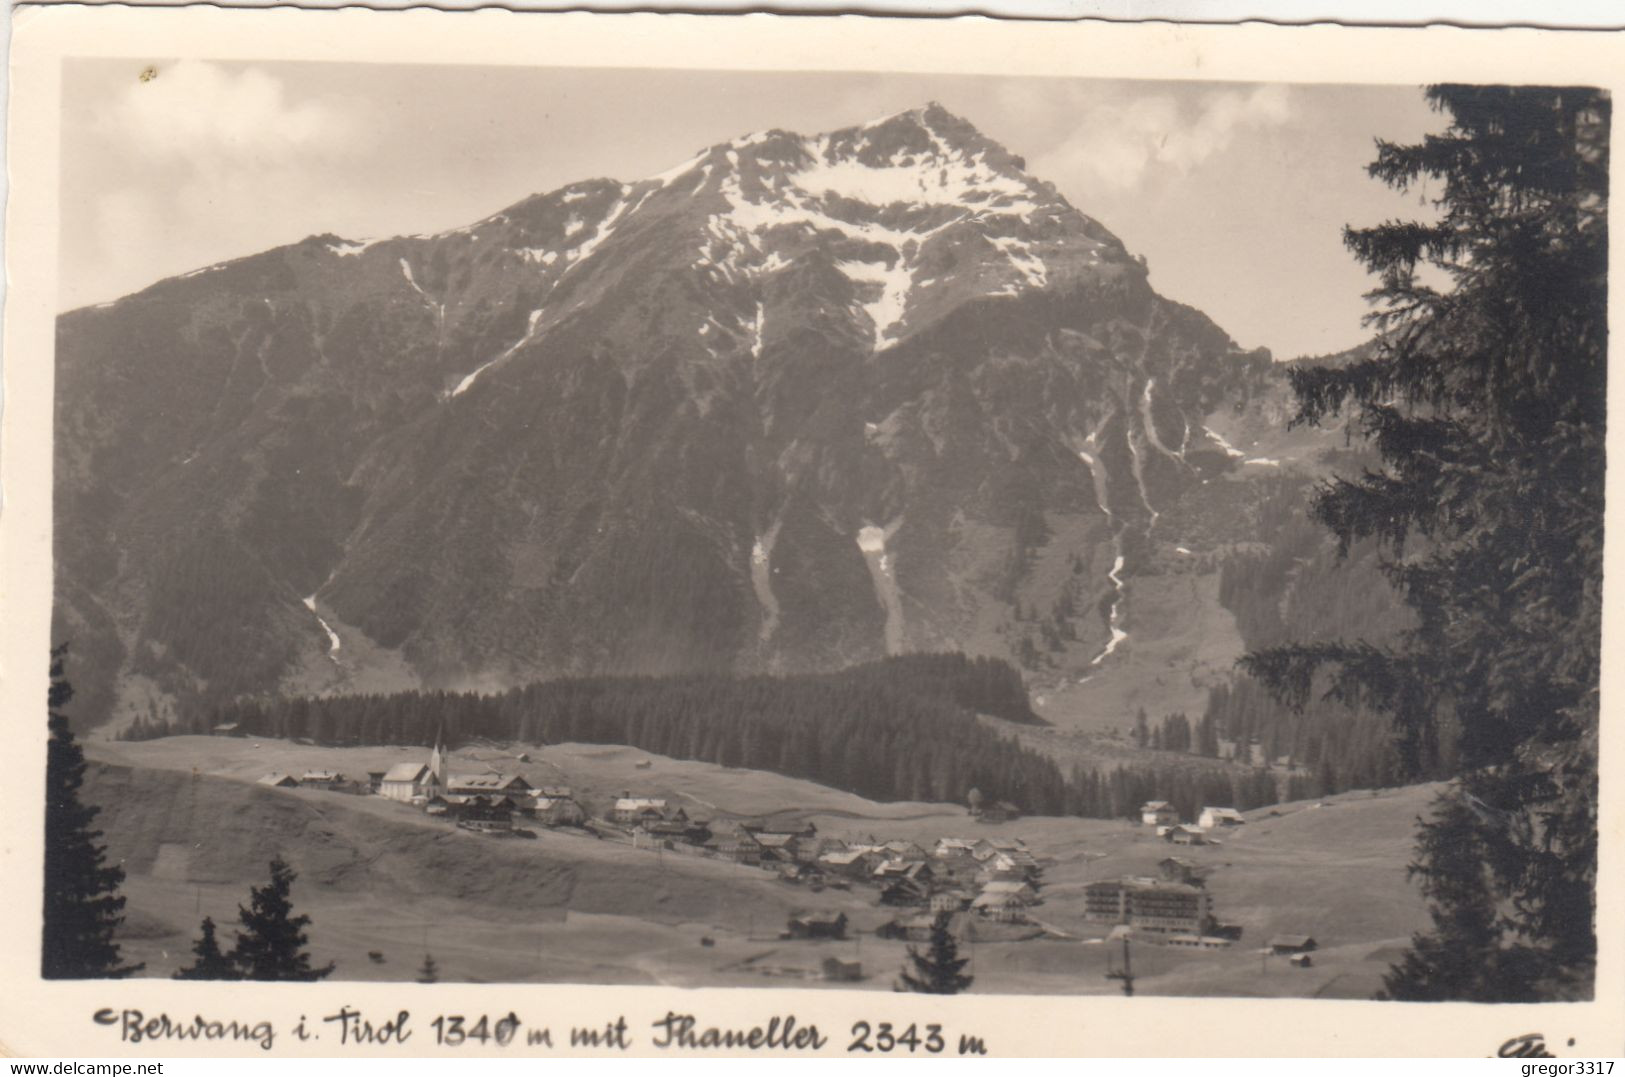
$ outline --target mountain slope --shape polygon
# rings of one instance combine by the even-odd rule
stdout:
[[[632,184],[594,179],[530,198],[473,225],[444,234],[355,243],[327,235],[162,282],[122,301],[61,316],[58,337],[58,634],[78,640],[94,711],[149,698],[167,705],[289,689],[499,685],[556,673],[819,669],[905,650],[951,648],[1024,658],[1038,617],[1049,625],[1049,663],[1084,672],[1116,662],[1133,644],[1133,587],[1171,540],[1158,524],[1187,497],[1238,467],[1206,419],[1272,381],[1267,355],[1242,352],[1201,313],[1159,297],[1122,243],[969,125],[935,105],[811,138],[773,130],[710,148],[668,173]]]

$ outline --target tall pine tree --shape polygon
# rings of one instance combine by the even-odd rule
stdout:
[[[125,876],[122,867],[105,864],[105,847],[98,843],[102,834],[90,827],[99,809],[83,804],[79,797],[86,764],[62,709],[72,697],[72,689],[64,675],[65,643],[51,651],[48,703],[49,741],[47,747],[44,865],[44,903],[41,974],[46,978],[125,978],[143,966],[123,964],[114,935],[123,918],[124,899],[117,891]]]
[[[1373,537],[1387,552],[1386,574],[1416,615],[1416,626],[1389,645],[1358,640],[1283,646],[1248,656],[1244,667],[1297,706],[1319,691],[1390,715],[1405,775],[1425,774],[1442,752],[1458,752],[1460,772],[1421,833],[1414,868],[1433,907],[1434,925],[1387,979],[1389,997],[1491,1000],[1589,995],[1595,955],[1596,804],[1602,560],[1609,98],[1590,89],[1435,86],[1427,98],[1451,120],[1447,130],[1416,145],[1380,144],[1370,173],[1394,188],[1436,191],[1437,219],[1347,231],[1348,246],[1378,276],[1375,353],[1346,365],[1296,369],[1297,422],[1315,423],[1346,408],[1381,457],[1381,467],[1322,487],[1312,509],[1343,546]]]
[[[305,947],[308,940],[304,930],[311,920],[307,915],[293,915],[290,894],[296,875],[280,855],[270,862],[270,880],[265,886],[252,888],[249,908],[238,907],[242,927],[231,957],[245,979],[272,981],[314,981],[327,977],[334,969],[332,962],[321,968],[314,968]]]
[[[173,978],[183,980],[237,980],[242,978],[238,967],[229,955],[221,951],[216,938],[216,926],[210,916],[202,920],[200,937],[193,947],[195,958],[193,964],[175,972]]]
[[[951,930],[951,919],[948,913],[939,913],[933,921],[928,949],[924,954],[911,945],[907,950],[909,965],[904,967],[897,989],[903,992],[938,994],[956,994],[968,990],[974,978],[961,973],[968,959],[958,957],[957,945]]]

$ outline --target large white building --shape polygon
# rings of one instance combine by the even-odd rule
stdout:
[[[379,795],[389,799],[405,802],[421,801],[440,794],[446,790],[445,759],[439,736],[427,764],[405,762],[394,765],[385,772],[379,786]]]

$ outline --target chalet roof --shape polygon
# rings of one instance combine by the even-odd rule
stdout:
[[[1242,814],[1234,808],[1224,807],[1204,807],[1203,814],[1210,814],[1217,818],[1243,819]]]
[[[789,917],[789,922],[811,925],[816,924],[823,924],[834,925],[846,920],[845,913],[825,910],[813,912],[794,912]]]
[[[568,796],[536,796],[534,799],[536,810],[547,810],[557,806],[576,803]]]
[[[824,853],[817,858],[819,862],[840,866],[849,865],[866,854],[861,851],[846,850],[848,851],[835,851]]]
[[[784,833],[762,832],[756,832],[753,836],[757,843],[766,848],[783,848],[795,839],[797,835]]]
[[[308,770],[304,772],[301,780],[312,781],[337,781],[341,776],[337,772],[329,770]]]
[[[922,862],[888,861],[877,866],[874,870],[873,875],[884,877],[895,877],[914,878],[926,873],[926,865]]]
[[[1270,937],[1268,945],[1273,948],[1278,947],[1304,948],[1315,941],[1311,936],[1298,934],[1283,934]]]
[[[974,839],[954,838],[940,838],[936,844],[934,851],[939,856],[952,855],[958,853],[969,853],[973,851],[977,843]]]
[[[1142,807],[1141,811],[1157,811],[1168,810],[1172,807],[1169,802],[1160,800],[1146,802]]]
[[[448,781],[448,786],[459,789],[502,790],[517,787],[528,788],[528,784],[519,775],[508,775],[496,773],[451,775]]]
[[[993,894],[1020,894],[1026,892],[1031,892],[1031,888],[1024,882],[1013,880],[1006,881],[995,881],[987,883],[982,890],[982,895]]]
[[[386,782],[417,782],[429,768],[425,764],[404,762],[391,766],[384,774],[382,780]]]
[[[972,901],[972,907],[982,908],[1014,904],[1025,904],[1025,896],[1015,892],[988,892],[984,891]]]
[[[553,798],[569,798],[573,796],[573,792],[570,786],[541,786],[536,791],[537,795]]]
[[[667,805],[666,799],[650,797],[622,797],[615,800],[614,811],[641,811],[647,809],[653,809],[657,811],[663,811]]]
[[[280,785],[285,782],[294,780],[291,775],[285,773],[275,772],[264,776],[257,781],[257,784],[272,786]]]

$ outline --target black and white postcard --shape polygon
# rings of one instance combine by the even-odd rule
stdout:
[[[1599,731],[1621,688],[1604,661],[1605,541],[1612,107],[1621,43],[1580,33],[792,18],[24,8],[15,26],[5,366],[4,666],[6,979],[38,1005],[6,1017],[0,1044],[18,1054],[873,1056],[1074,1054],[1619,1055],[1623,1041],[1619,745]]]

